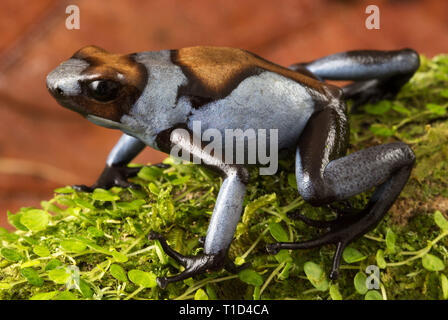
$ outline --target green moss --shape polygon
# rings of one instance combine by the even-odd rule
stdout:
[[[165,291],[154,286],[154,277],[179,273],[181,267],[163,253],[158,243],[146,239],[150,230],[164,233],[174,248],[184,254],[200,254],[199,236],[205,236],[221,180],[217,176],[199,166],[190,164],[173,164],[170,169],[144,168],[133,181],[142,186],[141,190],[122,189],[98,190],[91,194],[76,192],[69,187],[56,190],[54,198],[41,204],[41,208],[24,208],[15,214],[8,213],[9,222],[18,229],[13,233],[0,228],[0,299],[7,299],[157,299],[191,299],[196,298],[225,299],[337,299],[364,299],[364,291],[354,284],[355,274],[359,282],[368,265],[381,265],[381,287],[376,294],[368,291],[367,298],[383,296],[389,299],[438,299],[443,297],[442,282],[446,286],[447,269],[440,270],[440,260],[444,266],[448,257],[445,224],[442,214],[432,215],[437,209],[446,214],[448,210],[448,191],[446,179],[448,168],[448,129],[446,109],[448,105],[448,55],[441,55],[429,60],[423,57],[420,70],[402,90],[395,100],[364,106],[360,113],[351,116],[351,152],[374,145],[399,139],[410,144],[417,155],[417,163],[410,180],[388,216],[370,233],[352,244],[341,267],[340,278],[336,283],[327,282],[334,250],[331,246],[305,251],[282,251],[276,256],[266,255],[265,245],[281,238],[300,241],[315,237],[319,232],[287,217],[287,213],[298,210],[312,218],[329,219],[335,216],[326,208],[314,208],[304,202],[297,192],[294,181],[293,159],[282,161],[277,176],[259,176],[255,167],[251,169],[251,179],[245,200],[245,211],[230,249],[230,255],[238,263],[251,262],[253,271],[234,276],[225,271],[206,274],[171,285]],[[351,200],[354,206],[363,206],[369,195],[359,195]],[[81,280],[68,289],[65,283],[77,278],[77,269]],[[425,268],[421,263],[425,256]]]

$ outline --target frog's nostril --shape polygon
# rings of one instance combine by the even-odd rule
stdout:
[[[56,87],[55,92],[57,95],[63,95],[64,93],[64,92],[60,87]]]

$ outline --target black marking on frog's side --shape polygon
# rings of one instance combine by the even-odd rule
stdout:
[[[166,153],[170,153],[171,149],[172,149],[173,145],[170,138],[172,132],[177,129],[182,129],[187,130],[191,135],[191,132],[185,123],[178,123],[174,125],[174,126],[167,129],[163,130],[157,134],[156,139],[156,143],[159,150]]]

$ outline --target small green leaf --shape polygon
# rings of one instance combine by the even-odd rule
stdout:
[[[325,273],[321,267],[317,264],[313,262],[309,261],[304,264],[304,271],[308,279],[312,284],[314,287],[320,291],[326,291],[328,288],[328,281],[327,281]]]
[[[191,176],[189,175],[184,176],[179,178],[177,178],[171,181],[171,184],[174,185],[182,185],[188,182],[191,178]]]
[[[442,290],[442,293],[443,299],[447,300],[448,298],[448,279],[445,274],[441,273],[440,276],[440,282]]]
[[[329,291],[331,299],[334,300],[343,300],[342,296],[340,292],[337,284],[331,284],[329,287]]]
[[[23,237],[23,238],[27,243],[32,245],[35,246],[33,245],[38,245],[39,243],[39,241],[32,237],[24,236]]]
[[[118,280],[123,282],[127,282],[128,281],[127,276],[125,271],[121,266],[116,264],[112,264],[110,267],[110,272],[112,276]]]
[[[120,252],[116,251],[112,251],[111,254],[116,262],[123,263],[128,261],[128,257],[124,254]]]
[[[291,255],[288,250],[282,249],[274,256],[276,260],[280,263],[286,262],[284,263],[292,262],[293,260],[291,256]]]
[[[217,294],[216,293],[211,284],[207,284],[206,287],[206,292],[210,300],[218,300]]]
[[[153,166],[145,166],[138,172],[137,176],[142,179],[148,181],[153,181],[158,179],[163,173],[163,169]]]
[[[93,291],[90,286],[85,280],[81,279],[80,278],[79,284],[79,288],[83,297],[88,298],[94,297],[93,296]]]
[[[117,202],[116,204],[117,208],[121,210],[126,212],[131,211],[135,211],[140,209],[142,205],[146,204],[146,201],[142,199],[137,199],[130,202]]]
[[[20,223],[27,227],[30,231],[37,232],[43,230],[46,228],[49,222],[49,214],[42,210],[37,209],[33,209],[25,212],[21,215],[20,219]]]
[[[4,258],[10,261],[15,262],[19,261],[24,258],[22,256],[20,253],[13,249],[7,248],[2,248],[0,251],[0,253],[3,257]]]
[[[9,233],[8,230],[3,227],[0,227],[0,236],[3,236]]]
[[[411,113],[412,112],[400,104],[394,104],[392,108],[395,111],[402,114],[409,116]]]
[[[379,124],[372,124],[369,130],[374,134],[381,137],[387,137],[391,136],[395,134],[395,131],[383,125]]]
[[[294,189],[295,191],[297,187],[297,184],[295,174],[291,174],[290,172],[287,177],[288,185]]]
[[[244,282],[250,285],[257,286],[261,286],[263,283],[263,279],[261,275],[260,275],[255,271],[251,269],[245,269],[241,271],[240,271],[238,275],[239,279]]]
[[[59,268],[51,270],[50,270],[48,274],[49,279],[53,281],[58,284],[65,284],[70,274],[66,272],[65,268]]]
[[[16,213],[18,214],[13,214],[9,211],[7,211],[8,221],[10,224],[19,230],[25,231],[29,231],[27,227],[23,225],[20,221],[20,219],[23,213],[22,212]]]
[[[445,231],[448,230],[448,221],[443,215],[440,211],[437,210],[434,214],[434,218],[435,222],[441,229]]]
[[[194,299],[195,300],[209,300],[209,298],[206,292],[202,289],[198,289],[195,294]]]
[[[68,291],[64,291],[60,293],[55,297],[54,296],[53,300],[78,300],[77,298],[72,292]]]
[[[365,300],[383,300],[381,293],[375,290],[370,290],[372,291],[368,291],[365,296]]]
[[[247,224],[249,223],[252,216],[256,211],[258,209],[266,206],[276,201],[276,195],[277,194],[274,193],[270,194],[264,195],[260,197],[246,205],[243,216],[242,217],[242,222],[243,224]]]
[[[24,278],[26,278],[29,283],[35,286],[42,286],[44,282],[45,281],[41,278],[36,270],[32,268],[23,268],[22,270],[21,268],[21,273]]]
[[[287,262],[285,266],[282,271],[278,274],[278,279],[281,280],[285,280],[289,278],[289,272],[292,266],[292,264],[291,262]]]
[[[363,295],[367,293],[368,289],[366,285],[367,277],[363,272],[359,272],[355,275],[354,280],[354,285],[356,290],[359,294]]]
[[[41,261],[36,259],[37,260],[30,260],[23,263],[22,263],[20,267],[23,268],[31,267],[35,266],[40,265]]]
[[[376,255],[376,259],[378,267],[382,269],[386,268],[387,264],[384,257],[384,251],[382,249],[378,249]]]
[[[67,194],[74,193],[75,191],[74,189],[69,186],[66,187],[58,188],[53,191],[56,193],[63,194]]]
[[[31,297],[30,300],[50,300],[54,298],[59,292],[60,291],[50,291],[52,292],[40,293],[36,294]]]
[[[395,251],[395,245],[397,237],[395,233],[389,228],[388,227],[386,234],[386,241],[387,251],[391,253],[394,253]]]
[[[17,241],[20,237],[20,236],[14,233],[10,233],[4,228],[0,227],[0,241],[3,240],[7,242],[8,242],[12,243]],[[28,239],[26,238],[24,237],[24,239]]]
[[[104,201],[115,201],[120,200],[120,197],[110,191],[104,189],[98,188],[96,189],[95,189],[91,196],[93,200]]]
[[[423,267],[429,271],[439,271],[444,270],[445,266],[443,261],[437,257],[433,255],[428,253],[422,257],[422,263]]]
[[[83,199],[74,199],[75,204],[80,207],[86,209],[95,210],[95,206],[93,205],[89,202]]]
[[[64,251],[68,252],[81,253],[85,251],[87,247],[88,246],[84,243],[80,241],[76,240],[65,240],[61,242],[60,245]]]
[[[370,114],[375,115],[381,115],[385,113],[390,110],[392,106],[391,102],[387,100],[383,100],[378,103],[374,104],[367,104],[365,107],[365,111]]]
[[[168,263],[168,256],[165,254],[163,249],[162,246],[158,240],[156,240],[155,243],[155,250],[158,257],[162,265],[164,265]]]
[[[33,252],[40,257],[45,257],[50,256],[51,253],[50,253],[49,249],[44,246],[40,245],[35,245],[33,248]]]
[[[280,242],[287,242],[288,240],[288,235],[287,233],[279,223],[270,223],[269,226],[269,230],[271,234],[274,239]]]
[[[53,259],[51,260],[46,264],[45,271],[49,271],[54,269],[62,265],[62,262],[56,259]]]
[[[151,192],[152,193],[158,196],[160,194],[160,190],[155,184],[151,182],[151,183],[148,184],[148,187]]]
[[[343,258],[346,263],[352,263],[361,261],[367,258],[363,255],[357,249],[350,247],[348,247],[344,249],[343,254]]]
[[[48,212],[51,212],[59,214],[63,213],[63,210],[54,204],[48,201],[41,201],[41,205],[42,209],[43,209]]]
[[[440,92],[440,96],[446,98],[448,98],[448,89],[444,89]]]
[[[87,230],[88,234],[93,238],[100,238],[104,236],[104,232],[101,230],[92,226],[89,226]]]
[[[432,113],[439,116],[442,116],[446,114],[446,107],[431,103],[427,103],[429,104],[426,104],[426,108]]]
[[[4,282],[0,282],[0,290],[7,290],[11,288],[11,285],[8,283]]]
[[[235,264],[239,266],[244,264],[245,263],[245,259],[242,257],[236,257],[235,260]]]
[[[261,289],[262,288],[258,286],[254,288],[253,296],[253,300],[260,300]]]
[[[131,281],[137,285],[138,285],[145,288],[152,288],[157,286],[156,277],[156,275],[151,272],[146,272],[139,270],[135,269],[128,271],[128,276]]]

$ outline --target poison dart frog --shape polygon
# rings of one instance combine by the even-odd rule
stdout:
[[[399,90],[412,76],[419,67],[419,55],[412,49],[389,51],[362,50],[337,53],[309,62],[283,67],[242,49],[222,47],[200,46],[174,50],[152,51],[121,55],[112,53],[95,46],[87,46],[78,51],[49,74],[46,81],[48,90],[60,105],[76,112],[92,122],[101,126],[120,130],[124,133],[108,156],[104,170],[92,186],[74,186],[79,190],[89,192],[96,188],[127,187],[133,186],[126,180],[138,173],[139,168],[126,166],[147,146],[169,153],[174,146],[201,160],[202,164],[220,173],[223,179],[203,244],[204,252],[195,256],[185,256],[172,249],[161,234],[150,232],[149,240],[158,239],[167,254],[186,268],[175,276],[157,278],[158,285],[164,288],[170,283],[209,271],[225,270],[237,273],[243,266],[237,266],[228,258],[228,250],[241,215],[249,175],[246,162],[238,163],[224,160],[226,153],[235,151],[226,149],[220,157],[218,152],[211,152],[199,141],[180,133],[177,129],[192,133],[194,122],[200,121],[202,133],[209,128],[223,132],[227,129],[276,129],[278,149],[290,157],[295,156],[295,173],[298,192],[303,199],[314,206],[328,206],[336,211],[336,218],[330,221],[310,219],[299,213],[290,214],[290,218],[299,219],[314,227],[327,229],[320,237],[302,242],[287,242],[267,244],[267,251],[273,255],[281,249],[307,249],[332,244],[336,246],[330,278],[337,279],[342,252],[347,245],[375,227],[396,200],[408,180],[416,157],[408,144],[397,142],[374,146],[346,155],[349,142],[349,126],[346,100],[351,99],[354,106],[395,96]],[[336,208],[334,202],[343,202],[374,187],[373,194],[364,208],[356,210],[347,205]],[[332,85],[324,80],[352,81],[343,87]]]

